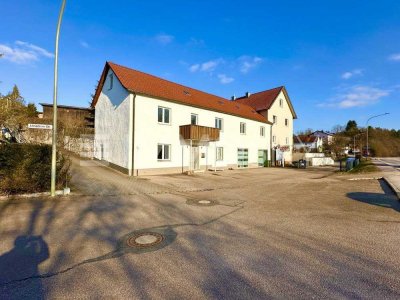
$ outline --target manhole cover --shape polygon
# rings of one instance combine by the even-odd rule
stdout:
[[[129,247],[135,248],[140,248],[151,247],[156,245],[162,242],[164,239],[162,235],[158,233],[154,232],[142,232],[129,237],[126,242]]]
[[[198,202],[198,203],[203,204],[211,204],[211,201],[207,200],[201,200],[199,201]]]
[[[199,206],[211,206],[218,205],[218,201],[214,200],[210,200],[192,199],[188,199],[186,202],[186,204],[190,205]]]

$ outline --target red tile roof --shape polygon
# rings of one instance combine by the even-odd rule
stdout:
[[[246,96],[238,98],[234,101],[243,104],[248,105],[254,108],[258,112],[268,110],[272,105],[280,93],[282,91],[283,91],[287,99],[294,118],[296,119],[297,117],[291,102],[284,86],[279,87],[268,90],[252,94],[248,97]]]
[[[296,135],[298,136],[294,136],[294,143],[300,143],[301,140],[301,143],[313,143],[317,141],[318,139],[318,137],[317,136],[305,135]]]
[[[99,96],[103,86],[107,72],[111,69],[124,87],[131,92],[163,99],[188,105],[233,115],[265,123],[272,124],[250,106],[234,101],[230,101],[226,99],[188,87],[148,74],[109,62],[107,62],[92,102],[92,108],[96,105]]]

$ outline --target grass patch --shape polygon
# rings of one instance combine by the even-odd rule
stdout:
[[[363,173],[378,172],[379,170],[379,169],[372,161],[368,160],[362,160],[358,166],[347,172],[348,173],[356,174]]]

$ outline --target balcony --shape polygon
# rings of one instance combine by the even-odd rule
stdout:
[[[187,140],[197,141],[208,142],[218,141],[219,139],[219,129],[217,128],[203,126],[195,125],[184,125],[179,127],[180,136],[184,139]]]

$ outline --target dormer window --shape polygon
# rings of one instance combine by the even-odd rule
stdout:
[[[109,88],[108,88],[110,91],[113,87],[113,78],[114,78],[113,74],[110,74],[109,77]]]

